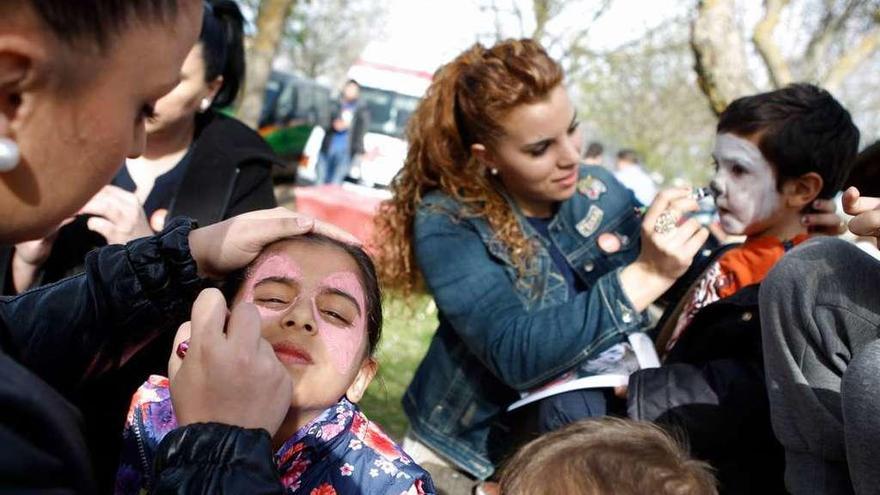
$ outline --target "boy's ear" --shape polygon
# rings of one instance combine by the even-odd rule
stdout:
[[[361,400],[369,385],[375,376],[378,370],[378,363],[371,357],[366,358],[353,382],[346,391],[346,396],[350,402],[357,403]]]
[[[818,173],[812,172],[797,177],[789,179],[783,184],[782,193],[785,199],[785,207],[794,208],[799,210],[804,208],[813,202],[818,196],[824,185],[824,180]]]

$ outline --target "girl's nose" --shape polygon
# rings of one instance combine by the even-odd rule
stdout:
[[[290,309],[282,318],[282,326],[286,329],[292,330],[299,328],[309,333],[316,333],[317,327],[315,317],[311,301],[307,301],[303,299],[299,299],[292,305]]]

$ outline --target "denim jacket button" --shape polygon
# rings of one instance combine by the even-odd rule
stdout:
[[[583,269],[587,272],[591,272],[593,271],[595,267],[593,262],[587,262],[583,267]]]

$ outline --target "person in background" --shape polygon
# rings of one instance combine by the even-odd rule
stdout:
[[[9,276],[4,278],[3,294],[13,294],[81,272],[85,255],[97,247],[109,244],[121,244],[162,230],[166,219],[182,215],[195,219],[202,226],[250,211],[275,207],[270,168],[278,160],[258,134],[233,118],[222,115],[215,110],[234,103],[244,77],[243,19],[236,3],[231,0],[213,0],[206,3],[199,41],[188,54],[180,70],[180,82],[151,109],[146,121],[147,143],[142,156],[127,159],[125,165],[108,184],[84,206],[77,217],[47,238],[16,245],[10,262],[0,264]]]
[[[359,101],[360,93],[360,85],[354,80],[348,80],[343,87],[339,103],[331,117],[331,122],[323,140],[317,168],[317,184],[341,184],[347,176],[351,168],[353,160],[365,152],[364,139],[369,123],[369,113],[367,107]]]
[[[588,165],[592,165],[603,166],[604,148],[602,144],[598,142],[591,142],[588,146],[586,151],[584,155],[583,163]]]
[[[161,231],[167,219],[184,215],[204,226],[247,212],[276,206],[270,170],[277,158],[258,134],[238,121],[216,112],[236,100],[244,75],[243,20],[237,4],[230,0],[205,1],[200,39],[190,51],[180,69],[180,82],[157,102],[146,119],[146,145],[143,155],[128,159],[109,185],[105,187],[82,208],[78,217],[48,238],[16,245],[11,261],[0,265],[10,268],[12,285],[4,288],[9,293],[21,292],[32,286],[48,284],[83,271],[87,253],[106,244],[120,244]],[[118,372],[99,379],[78,390],[74,401],[84,414],[89,446],[92,450],[100,487],[108,488],[114,476],[119,446],[118,430],[124,419],[131,394],[148,374],[164,372],[174,332],[166,332],[144,348]]]
[[[523,446],[504,466],[500,480],[501,495],[717,495],[716,483],[710,465],[690,458],[685,447],[659,428],[649,423],[606,417],[576,422],[542,436]]]
[[[614,175],[623,185],[632,191],[640,202],[645,205],[651,204],[658,191],[656,184],[640,163],[637,153],[633,150],[629,149],[623,149],[618,152],[615,167]]]
[[[846,188],[855,187],[859,190],[860,195],[872,197],[880,197],[880,141],[876,141],[863,149],[857,157],[853,165],[853,169],[846,182]]]
[[[880,197],[880,141],[876,141],[862,150],[856,159],[852,172],[846,182],[847,188],[854,187],[859,191],[860,195],[871,197]],[[844,238],[852,241],[870,255],[880,260],[880,252],[877,248],[876,238],[869,236],[863,236],[857,237],[850,233],[846,233]]]
[[[0,301],[0,467],[3,490],[13,493],[97,494],[79,412],[69,403],[77,388],[102,373],[110,373],[154,336],[157,329],[191,319],[192,337],[188,358],[171,382],[180,425],[158,447],[156,476],[172,487],[156,493],[243,491],[250,493],[283,493],[271,456],[271,440],[290,406],[290,376],[259,335],[259,317],[253,305],[242,305],[227,318],[226,303],[216,289],[202,289],[250,263],[267,243],[311,231],[329,233],[340,239],[353,240],[338,230],[282,209],[252,212],[199,229],[184,216],[168,221],[160,234],[98,249],[86,258],[86,273]],[[204,9],[199,0],[8,0],[0,3],[0,212],[0,243],[9,244],[44,237],[66,218],[74,214],[114,176],[126,156],[137,157],[145,147],[145,122],[157,100],[176,85],[182,62],[197,39]],[[176,469],[207,463],[225,467],[221,477],[192,479],[185,488],[173,486]],[[202,305],[192,305],[200,294]]]

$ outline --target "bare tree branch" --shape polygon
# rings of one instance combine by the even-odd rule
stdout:
[[[791,0],[764,0],[765,13],[763,17],[756,27],[753,36],[753,41],[758,52],[766,64],[772,83],[775,87],[781,87],[787,85],[793,80],[790,68],[773,38],[774,31],[779,22],[783,9],[789,4]]]
[[[544,36],[546,25],[551,18],[551,8],[552,0],[533,0],[533,4],[534,16],[536,24],[531,36],[534,39],[539,40]]]
[[[804,58],[806,71],[810,74],[815,74],[827,52],[828,47],[834,38],[840,34],[849,19],[859,6],[863,4],[865,0],[847,0],[841,13],[837,14],[834,8],[835,0],[825,0],[825,12],[814,33],[807,45]]]
[[[512,9],[518,24],[519,32],[517,36],[524,37],[526,33],[524,21],[524,16],[521,8],[519,4],[516,0],[512,0],[513,5]]]
[[[275,56],[284,31],[285,22],[296,0],[263,0],[260,5],[258,16],[256,22],[257,31],[248,54],[246,85],[241,106],[238,112],[238,117],[245,123],[253,127],[257,125],[262,105],[266,83],[270,76],[273,60]]]
[[[612,0],[603,0],[598,9],[593,14],[591,19],[586,24],[574,37],[568,44],[568,46],[564,52],[563,57],[567,56],[580,46],[584,40],[589,34],[596,21],[606,13],[612,2]]]
[[[697,15],[692,23],[691,46],[695,56],[695,69],[699,87],[707,97],[711,108],[716,114],[720,114],[732,100],[740,96],[754,92],[755,88],[749,77],[745,43],[735,17],[736,8],[734,0],[699,0]]]
[[[827,89],[832,92],[838,89],[846,77],[854,71],[860,64],[871,56],[880,46],[880,26],[875,26],[861,38],[854,48],[844,54],[834,65],[822,81],[822,85]]]

